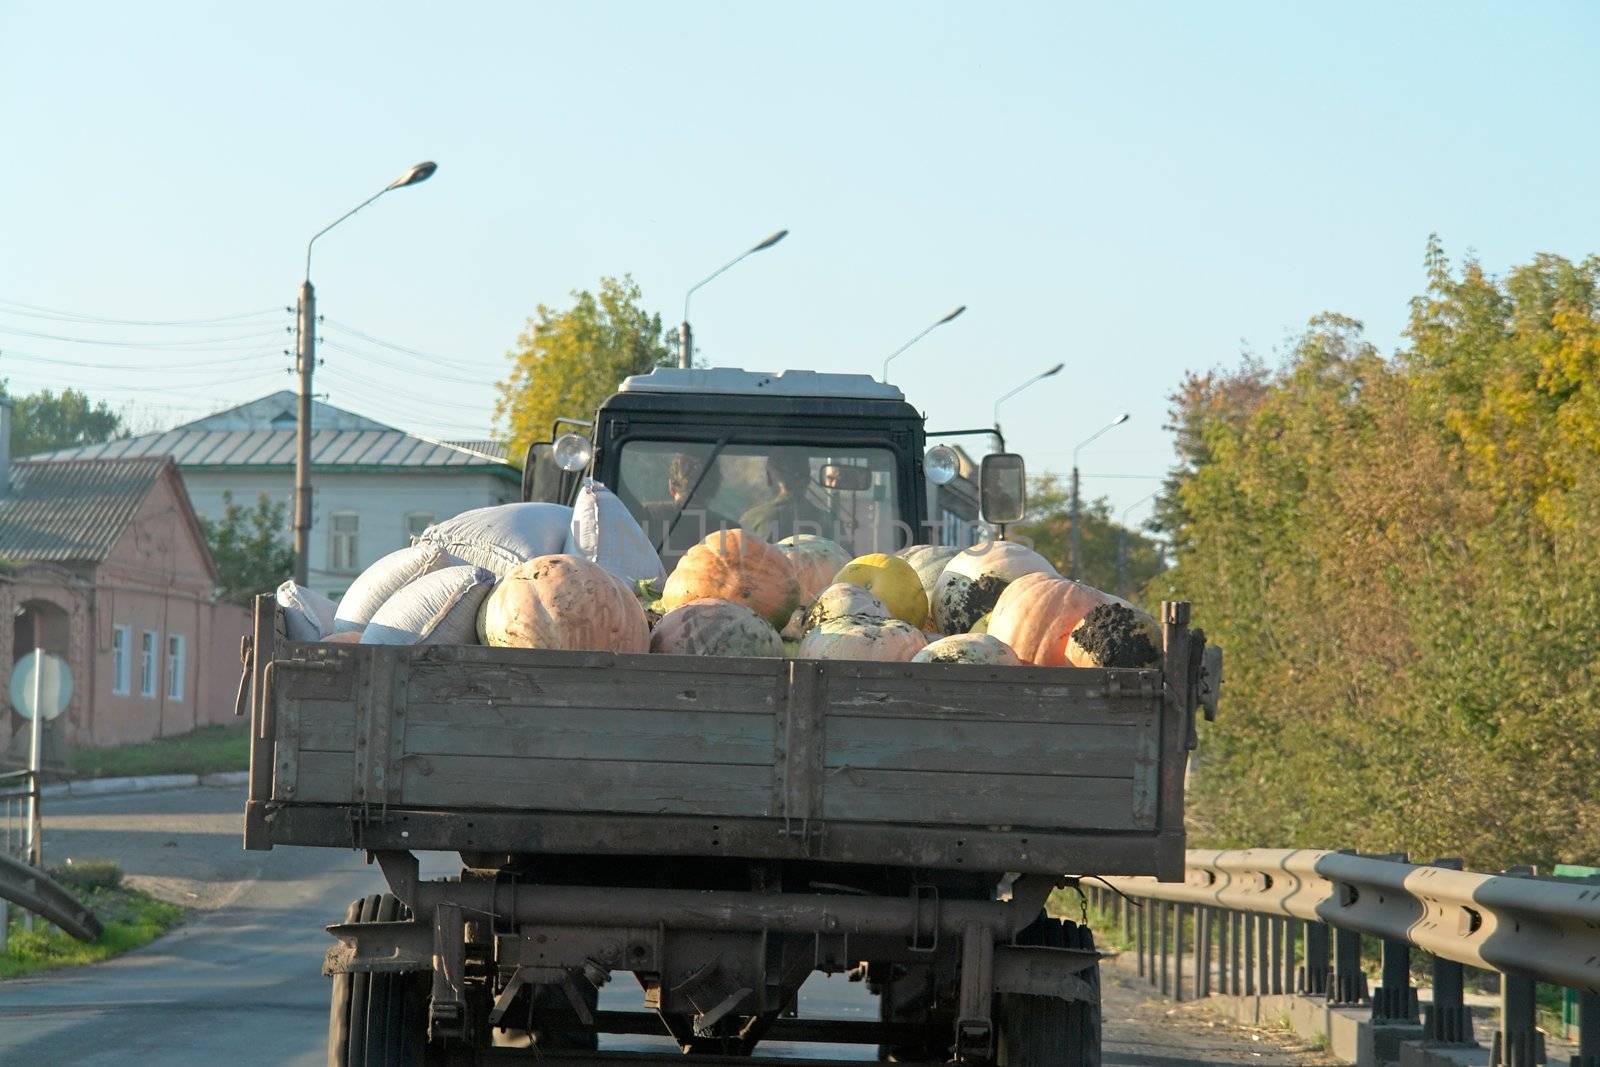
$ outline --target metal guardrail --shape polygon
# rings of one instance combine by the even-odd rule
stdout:
[[[1433,955],[1433,1001],[1421,1021],[1426,1039],[1440,1044],[1474,1045],[1470,1015],[1463,1003],[1464,966],[1501,974],[1501,1021],[1490,1063],[1528,1067],[1543,1059],[1542,1037],[1535,1024],[1537,982],[1579,990],[1580,1044],[1574,1067],[1600,1067],[1600,880],[1535,878],[1530,869],[1491,874],[1462,871],[1457,860],[1413,865],[1402,857],[1308,850],[1189,851],[1184,882],[1162,883],[1150,878],[1106,878],[1110,890],[1084,886],[1101,910],[1120,916],[1124,934],[1135,943],[1140,973],[1182,1000],[1186,954],[1192,966],[1193,996],[1298,993],[1326,997],[1332,1005],[1371,1005],[1374,1023],[1418,1023],[1418,995],[1410,980],[1410,952],[1415,947]],[[1362,957],[1362,934],[1382,940],[1382,985],[1369,995]]]
[[[79,940],[92,941],[100,937],[104,930],[96,916],[42,870],[8,857],[0,857],[0,896],[44,918]]]
[[[25,769],[0,774],[0,953],[5,950],[9,931],[10,905],[15,904],[24,909],[25,928],[32,931],[34,916],[40,916],[79,940],[92,941],[101,937],[102,927],[96,916],[42,870],[43,853],[38,821],[39,775],[34,771]]]

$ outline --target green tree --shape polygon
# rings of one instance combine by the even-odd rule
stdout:
[[[495,420],[499,432],[510,442],[509,455],[519,463],[530,442],[548,440],[553,420],[562,416],[589,418],[626,376],[673,364],[675,356],[666,339],[660,315],[648,313],[640,307],[641,292],[631,276],[601,278],[597,294],[584,289],[572,292],[573,306],[560,310],[541,304],[507,357],[513,363],[507,378],[497,384]]]
[[[11,450],[14,456],[21,457],[74,446],[101,443],[124,434],[123,419],[103,401],[93,402],[81,391],[68,388],[58,394],[45,390],[13,398]]]
[[[1159,543],[1138,529],[1125,529],[1112,519],[1110,504],[1104,497],[1080,502],[1082,562],[1082,581],[1100,589],[1137,599],[1142,589],[1166,567]],[[1057,475],[1047,473],[1030,479],[1027,521],[1014,527],[1017,538],[1026,540],[1064,575],[1070,573],[1071,545],[1071,507],[1070,486]],[[1119,574],[1119,545],[1125,552],[1123,571]]]
[[[287,506],[262,494],[253,508],[247,508],[234,503],[231,493],[223,493],[223,518],[213,521],[201,516],[200,522],[218,570],[218,593],[226,601],[248,605],[256,595],[271,592],[294,571],[294,554],[286,534]]]

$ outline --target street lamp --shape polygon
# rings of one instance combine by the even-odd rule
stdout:
[[[993,425],[997,434],[1000,428],[999,417],[999,410],[1002,403],[1036,383],[1059,373],[1064,369],[1064,363],[1059,362],[1050,368],[1033,376],[1015,388],[996,399],[993,406]]]
[[[883,382],[888,383],[888,369],[891,361],[937,327],[948,323],[960,316],[966,309],[965,304],[957,307],[942,318],[917,334],[885,358],[883,365]]]
[[[702,287],[750,255],[770,248],[785,238],[789,231],[782,229],[764,239],[694,285],[686,292],[683,316],[679,329],[679,367],[690,368],[692,360],[692,335],[688,319],[690,299],[695,291]]]
[[[1123,509],[1118,530],[1117,575],[1117,595],[1125,599],[1129,596],[1127,568],[1128,522],[1130,513],[1152,499],[1158,494],[1159,490],[1151,493]]]
[[[312,383],[315,360],[315,293],[310,278],[311,253],[316,240],[386,193],[425,181],[437,170],[437,163],[425,160],[410,167],[392,182],[313,235],[307,244],[305,274],[299,293],[297,311],[297,367],[299,378],[296,432],[294,546],[294,581],[305,586],[309,576],[309,544],[312,519],[312,493],[310,481],[310,448],[312,436]]]
[[[1079,580],[1081,573],[1080,481],[1078,463],[1078,454],[1081,449],[1111,429],[1128,421],[1131,416],[1127,413],[1123,413],[1080,443],[1074,448],[1071,479],[1071,578]]]

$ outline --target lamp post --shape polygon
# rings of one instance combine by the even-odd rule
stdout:
[[[1160,490],[1151,493],[1123,509],[1118,530],[1117,571],[1117,595],[1125,599],[1129,596],[1127,566],[1128,524],[1129,513],[1154,498]]]
[[[316,240],[389,191],[417,184],[428,179],[437,169],[437,163],[426,161],[414,165],[389,184],[313,235],[307,245],[305,273],[297,300],[297,345],[298,397],[296,430],[294,536],[294,580],[301,585],[307,584],[309,573],[309,545],[312,520],[312,493],[310,480],[312,425],[312,389],[315,360],[315,291],[310,279],[311,253]]]
[[[690,299],[695,291],[702,287],[750,255],[768,249],[785,238],[789,231],[782,229],[767,237],[697,283],[686,292],[683,316],[679,329],[679,367],[690,368],[692,361],[692,334],[688,319]]]
[[[1079,580],[1081,575],[1080,478],[1078,464],[1078,454],[1081,449],[1111,429],[1128,421],[1131,416],[1127,413],[1123,413],[1080,443],[1074,448],[1071,481],[1071,579]]]
[[[995,434],[1004,448],[1003,439],[1000,435],[999,409],[1002,403],[1038,382],[1057,374],[1064,369],[1064,363],[1059,362],[1050,368],[1031,377],[1015,388],[996,399],[993,405],[992,418]]]
[[[890,362],[901,354],[927,334],[938,327],[948,323],[960,316],[966,309],[965,304],[957,307],[940,319],[917,334],[885,358],[883,365],[883,382],[888,383],[888,370]]]

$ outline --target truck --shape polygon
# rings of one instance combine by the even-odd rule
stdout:
[[[477,1063],[506,1058],[560,1064],[637,1062],[602,1050],[601,1035],[663,1035],[693,1062],[757,1057],[764,1041],[864,1044],[886,1062],[1080,1066],[1100,1063],[1099,953],[1086,923],[1050,914],[1051,895],[1098,875],[1183,876],[1185,771],[1199,716],[1214,713],[1220,664],[1182,602],[1162,605],[1160,664],[1138,669],[667,656],[466,646],[291,642],[275,600],[259,598],[240,692],[252,726],[244,847],[309,846],[364,850],[390,889],[355,901],[331,926],[329,1064]],[[524,499],[569,502],[582,474],[614,489],[667,559],[710,516],[723,523],[776,514],[760,500],[774,493],[856,553],[902,547],[929,532],[929,488],[953,470],[899,390],[864,376],[669,368],[629,378],[591,417],[563,419],[526,456]],[[799,987],[815,972],[858,980],[877,1002],[876,1018],[807,1018],[799,1011]],[[1022,460],[1003,451],[986,457],[978,489],[987,521],[997,527],[1022,518]],[[799,496],[785,497],[783,470],[806,472]],[[447,877],[425,877],[419,855],[446,864]],[[612,987],[602,1008],[601,988],[629,974],[638,992]]]

